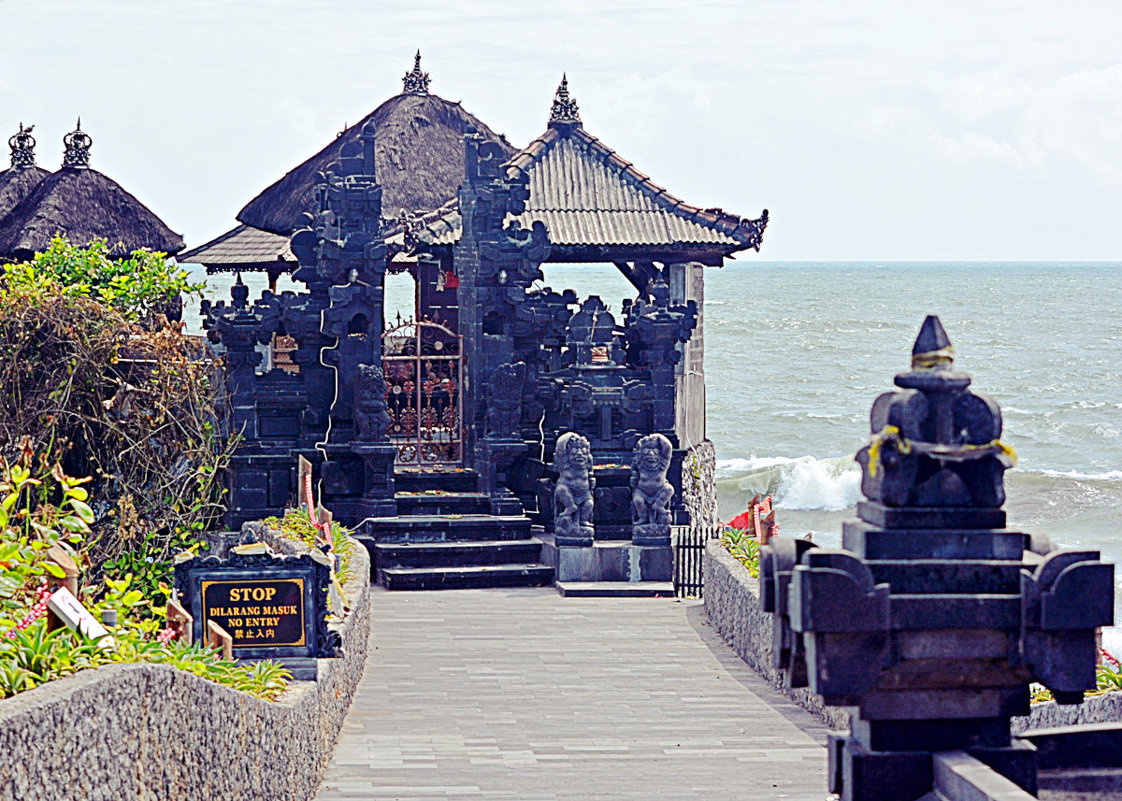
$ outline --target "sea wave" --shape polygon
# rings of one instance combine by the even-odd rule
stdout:
[[[772,496],[778,509],[837,511],[854,505],[860,496],[860,470],[850,457],[820,459],[810,456],[796,458],[752,456],[746,459],[731,459],[718,462],[718,495],[721,508],[746,508],[748,500],[757,493]]]
[[[1064,478],[1085,481],[1102,481],[1107,482],[1122,481],[1122,470],[1113,470],[1097,473],[1088,473],[1076,471],[1062,471],[1045,469],[1035,471],[1031,470],[1022,472],[1029,473],[1035,473],[1045,476],[1055,478]]]
[[[755,494],[772,495],[777,508],[804,511],[836,511],[852,507],[860,498],[860,470],[851,457],[811,457],[753,456],[719,460],[717,464],[717,484],[719,504],[723,510],[743,510]],[[1122,501],[1122,470],[1091,472],[1017,468],[1006,473],[1006,485],[1021,503],[1044,507],[1066,506],[1084,512],[1111,510]]]

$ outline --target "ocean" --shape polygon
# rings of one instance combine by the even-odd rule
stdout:
[[[926,314],[938,314],[956,350],[955,367],[972,375],[974,390],[990,395],[1001,405],[1005,426],[1002,439],[1016,450],[1019,462],[1006,476],[1008,527],[1048,535],[1057,546],[1099,549],[1106,560],[1122,563],[1122,263],[765,262],[746,259],[706,271],[705,329],[708,433],[718,453],[718,499],[722,520],[737,515],[756,492],[773,495],[782,536],[810,535],[823,546],[839,545],[841,522],[854,515],[860,476],[852,455],[869,440],[868,411],[877,394],[893,389],[892,376],[909,368],[911,345]],[[545,283],[557,289],[571,286],[581,297],[598,293],[616,315],[631,287],[611,266],[547,265]],[[387,285],[387,316],[399,307],[406,316],[413,302],[410,278],[397,275]],[[1122,629],[1108,632],[1108,648],[1122,654]],[[1115,618],[1122,623],[1122,570],[1118,570]]]

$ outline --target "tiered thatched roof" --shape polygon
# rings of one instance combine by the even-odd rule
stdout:
[[[96,238],[107,239],[113,256],[124,256],[141,247],[173,254],[183,249],[183,238],[174,232],[136,198],[107,176],[88,167],[92,139],[80,129],[80,122],[78,129],[65,137],[67,147],[62,169],[42,179],[32,191],[0,221],[0,258],[25,259],[47,248],[53,235],[64,234],[75,244],[85,244]]]
[[[0,221],[8,214],[23,200],[32,193],[37,185],[50,174],[48,170],[36,166],[34,152],[35,140],[31,133],[34,126],[26,128],[20,123],[19,132],[8,139],[11,152],[11,167],[0,172]]]
[[[455,196],[464,178],[464,134],[472,128],[486,140],[498,143],[508,157],[517,150],[507,140],[468,112],[459,104],[428,93],[426,81],[415,80],[420,65],[406,77],[406,92],[391,98],[365,117],[346,129],[324,148],[263,191],[246,205],[237,216],[238,221],[252,227],[287,236],[296,228],[302,213],[315,211],[316,174],[338,160],[343,144],[356,138],[367,121],[374,120],[376,132],[376,174],[383,191],[383,208],[385,217],[396,217],[402,209],[410,213],[431,211]]]

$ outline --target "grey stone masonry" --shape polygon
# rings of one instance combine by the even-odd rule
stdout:
[[[701,604],[670,599],[561,598],[550,588],[512,588],[438,593],[373,591],[374,630],[368,666],[318,796],[319,801],[471,799],[522,801],[745,801],[782,799],[824,801],[826,730],[745,666],[707,622]]]
[[[759,596],[759,582],[714,539],[707,542],[702,566],[704,585],[704,608],[710,622],[742,659],[775,687],[785,693],[796,703],[836,730],[848,730],[850,715],[844,708],[824,705],[820,697],[806,688],[785,688],[782,674],[772,664],[772,623],[770,615],[761,610]]]
[[[319,682],[293,682],[278,702],[267,702],[165,665],[121,664],[85,671],[0,701],[0,801],[89,801],[206,799],[210,801],[303,801],[313,795],[364,667],[370,623],[369,556],[360,545],[353,550],[355,579],[345,587],[351,610],[341,627],[345,657],[320,661]]]

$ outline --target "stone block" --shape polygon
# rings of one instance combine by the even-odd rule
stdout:
[[[635,545],[630,550],[631,559],[638,562],[638,581],[671,581],[673,577],[673,550],[669,547],[649,547]]]

